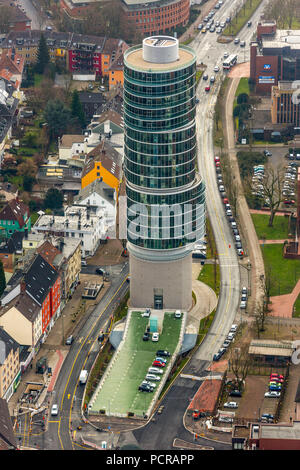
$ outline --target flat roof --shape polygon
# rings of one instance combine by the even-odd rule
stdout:
[[[292,426],[288,425],[285,426],[281,425],[266,425],[261,426],[261,433],[260,437],[262,438],[281,439],[295,439],[299,440],[300,438],[300,422],[294,422]]]
[[[193,62],[195,59],[195,55],[192,49],[184,47],[180,45],[178,52],[180,58],[173,62],[163,63],[151,63],[144,60],[143,55],[143,49],[141,45],[129,49],[125,52],[124,57],[124,61],[130,68],[130,66],[136,69],[140,69],[149,71],[162,71],[167,70],[178,69]]]

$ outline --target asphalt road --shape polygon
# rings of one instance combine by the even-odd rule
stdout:
[[[99,303],[88,317],[84,324],[79,326],[75,334],[75,340],[70,349],[61,368],[54,390],[50,399],[49,410],[54,402],[59,405],[59,413],[57,417],[49,417],[47,431],[40,436],[35,436],[34,439],[41,448],[52,450],[56,449],[63,450],[73,450],[73,446],[71,433],[72,421],[76,421],[80,422],[80,408],[84,387],[79,386],[79,377],[81,369],[90,369],[99,349],[97,338],[100,330],[104,329],[110,317],[128,290],[129,285],[126,281],[128,273],[128,265],[124,264],[123,266],[119,266],[119,273],[111,276],[111,286]]]

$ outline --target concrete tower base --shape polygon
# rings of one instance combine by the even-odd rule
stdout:
[[[148,307],[152,308],[177,309],[188,311],[192,306],[192,255],[191,253],[184,257],[173,261],[147,261],[139,258],[130,253],[129,257],[130,267],[130,306],[134,308]],[[159,306],[162,299],[162,304],[159,308]]]

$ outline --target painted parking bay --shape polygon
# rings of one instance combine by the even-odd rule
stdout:
[[[130,316],[127,333],[124,340],[113,357],[111,361],[112,366],[108,374],[102,380],[99,387],[90,401],[89,414],[98,413],[103,410],[106,414],[118,416],[126,416],[129,412],[133,413],[137,416],[143,416],[146,412],[153,398],[154,393],[142,392],[137,389],[143,380],[156,355],[157,349],[165,349],[173,354],[179,341],[182,319],[176,319],[173,312],[165,312],[159,324],[159,342],[143,341],[143,336],[149,323],[149,319],[141,316],[142,312],[132,311]],[[156,382],[158,388],[160,382]],[[164,371],[162,377],[166,376]]]

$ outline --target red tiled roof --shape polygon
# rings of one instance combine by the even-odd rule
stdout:
[[[53,266],[53,262],[56,256],[61,253],[57,248],[48,241],[45,241],[42,245],[37,248],[37,253],[39,253],[47,262]]]
[[[21,228],[26,224],[27,220],[26,218],[25,222],[23,216],[27,213],[28,219],[29,215],[29,209],[27,205],[20,201],[15,199],[11,199],[8,203],[0,212],[0,220],[14,220],[18,222],[19,223],[19,227]]]

